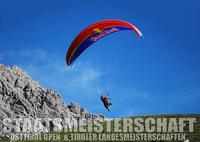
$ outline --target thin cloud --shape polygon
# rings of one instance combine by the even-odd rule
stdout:
[[[78,74],[77,72],[78,76],[77,74],[72,82],[72,83],[75,87],[78,83],[82,88],[86,88],[85,87],[87,88],[92,85],[96,84],[96,82],[102,75],[102,73],[97,70],[94,69],[90,67],[85,67],[83,68],[79,67],[80,69]]]
[[[100,72],[101,71],[95,69],[89,62],[79,62],[75,63],[72,67],[67,67],[66,63],[64,62],[63,61],[61,57],[54,55],[49,55],[45,50],[39,49],[35,49],[31,51],[29,50],[24,50],[18,51],[19,53],[18,59],[19,58],[25,59],[30,58],[30,59],[27,64],[27,62],[19,63],[18,65],[23,69],[28,72],[32,78],[42,83],[42,85],[46,85],[47,87],[58,88],[61,90],[67,90],[67,92],[71,94],[75,94],[76,92],[80,93],[85,92],[83,93],[91,94],[92,92],[96,92],[96,81],[104,74]],[[32,59],[33,57],[38,59]],[[41,61],[42,59],[42,63],[41,65]]]
[[[39,49],[35,49],[31,50],[22,50],[19,52],[21,56],[22,56],[36,60],[47,60],[48,58],[47,59],[47,54],[45,50]]]
[[[151,95],[149,93],[137,90],[138,89],[134,89],[134,87],[127,87],[122,90],[117,91],[120,93],[118,94],[123,94],[127,97],[125,98],[139,99],[152,100],[153,99]]]

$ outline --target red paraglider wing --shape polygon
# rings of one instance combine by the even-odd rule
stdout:
[[[78,34],[78,35],[73,41],[68,49],[67,56],[66,54],[66,59],[67,65],[71,65],[75,59],[79,57],[84,50],[85,50],[92,44],[101,38],[110,34],[116,32],[123,30],[133,30],[138,36],[142,37],[142,33],[133,25],[125,21],[119,20],[104,20],[95,23],[86,28]]]

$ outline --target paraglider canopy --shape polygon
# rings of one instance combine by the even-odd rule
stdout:
[[[142,33],[132,24],[125,21],[119,20],[104,20],[95,23],[86,28],[78,34],[76,38],[73,41],[68,49],[68,51],[66,57],[66,61],[67,65],[71,65],[89,46],[101,38],[110,34],[123,30],[132,30],[140,37],[142,37]]]

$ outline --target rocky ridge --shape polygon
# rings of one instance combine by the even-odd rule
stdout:
[[[17,118],[21,117],[36,118],[59,118],[63,119],[69,117],[81,117],[86,118],[97,117],[91,114],[81,107],[76,103],[71,103],[71,105],[68,105],[64,102],[59,93],[52,89],[46,89],[40,85],[37,81],[32,80],[30,76],[23,70],[16,66],[10,67],[0,64],[0,134],[2,135],[3,124],[2,120],[5,118]],[[55,126],[50,126],[53,127]]]

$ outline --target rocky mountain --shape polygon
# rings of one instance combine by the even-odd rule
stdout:
[[[4,118],[17,118],[21,117],[36,118],[59,118],[63,119],[69,117],[80,117],[87,118],[96,117],[96,115],[93,115],[87,112],[84,108],[80,107],[77,103],[71,103],[71,105],[67,105],[62,98],[55,90],[51,89],[47,89],[38,84],[38,82],[31,79],[25,71],[16,66],[10,67],[0,64],[0,134],[3,134],[2,130],[4,125],[2,122]],[[62,121],[60,125],[63,125]],[[53,124],[51,129],[53,130]],[[14,125],[16,124],[11,124]]]

